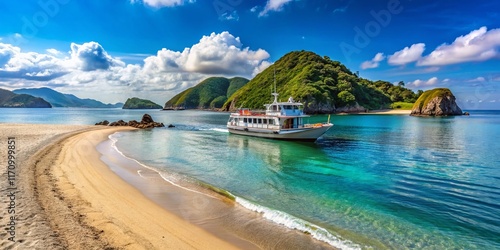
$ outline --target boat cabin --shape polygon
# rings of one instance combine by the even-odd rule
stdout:
[[[271,104],[265,104],[266,108],[265,113],[252,112],[248,109],[240,109],[238,117],[230,117],[228,124],[232,126],[238,126],[248,128],[255,128],[272,130],[295,129],[304,127],[303,117],[309,117],[303,114],[303,103],[296,102],[295,103],[291,96],[287,102],[277,102],[276,100]]]

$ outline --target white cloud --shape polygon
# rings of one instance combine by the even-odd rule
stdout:
[[[414,81],[409,83],[410,84],[416,87],[432,86],[433,85],[437,84],[439,81],[437,77],[433,77],[426,81],[418,79]]]
[[[270,65],[268,53],[263,49],[252,50],[241,43],[240,39],[227,32],[217,33],[202,37],[199,42],[181,51],[174,51],[166,49],[159,50],[155,56],[150,56],[143,60],[144,64],[127,64],[112,56],[97,42],[91,42],[80,44],[71,44],[69,53],[58,51],[54,49],[47,49],[46,53],[24,52],[18,47],[8,44],[0,43],[0,62],[4,62],[0,67],[0,84],[11,89],[49,86],[66,93],[73,93],[83,98],[92,98],[107,102],[124,102],[123,97],[136,96],[142,96],[157,102],[162,103],[181,91],[198,83],[209,76],[241,76],[249,78],[259,73]]]
[[[486,27],[482,27],[469,33],[469,34],[456,38],[452,44],[444,44],[436,48],[433,52],[419,60],[418,65],[427,66],[434,66],[447,65],[468,62],[485,61],[500,56],[500,29],[493,29],[488,31]]]
[[[481,82],[486,82],[486,79],[485,78],[480,76],[480,77],[475,78],[467,81],[468,82],[474,83]]]
[[[0,69],[5,66],[6,63],[15,55],[20,53],[20,48],[9,44],[0,43]]]
[[[265,16],[271,11],[281,11],[284,5],[294,0],[268,0],[263,10],[259,13],[259,17]]]
[[[146,58],[144,68],[149,71],[154,71],[171,72],[180,71],[195,72],[205,74],[240,75],[248,77],[254,75],[257,69],[261,68],[270,55],[265,50],[259,49],[255,51],[243,47],[239,37],[235,37],[226,31],[219,34],[212,33],[210,36],[203,36],[198,43],[189,48],[185,48],[182,52],[173,51],[166,49],[159,50],[157,55]]]
[[[406,47],[402,50],[396,52],[392,55],[388,57],[388,63],[392,65],[404,65],[409,63],[414,62],[420,59],[424,50],[425,50],[425,44],[423,43],[417,43],[419,44],[414,44],[409,47]]]
[[[85,71],[100,70],[98,69],[104,70],[108,69],[113,66],[124,66],[125,64],[121,61],[117,59],[111,57],[104,49],[101,45],[95,42],[88,42],[81,45],[71,43],[71,56],[72,60],[79,69]]]
[[[49,49],[47,49],[46,52],[54,56],[57,56],[62,55],[62,52],[59,51],[55,49],[51,48]]]
[[[361,68],[363,69],[367,69],[376,68],[378,67],[380,62],[385,59],[385,57],[383,53],[377,53],[374,57],[374,58],[368,61],[366,61],[361,64]]]
[[[193,3],[196,1],[194,0],[142,0],[142,2],[146,5],[148,5],[155,8],[168,7],[178,6],[183,5],[186,3]],[[132,0],[130,2],[132,3],[136,3],[140,1],[138,0]]]
[[[255,6],[250,9],[251,12],[256,12],[259,8],[259,6]]]

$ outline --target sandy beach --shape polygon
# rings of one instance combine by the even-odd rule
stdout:
[[[119,131],[134,130],[129,127],[114,127],[67,125],[15,124],[0,124],[0,136],[3,148],[0,152],[1,166],[8,166],[7,141],[15,140],[16,176],[11,183],[5,172],[1,180],[2,203],[9,203],[9,194],[15,194],[15,219],[11,221],[8,209],[1,212],[2,226],[15,221],[11,231],[1,230],[0,249],[331,249],[330,246],[296,230],[291,230],[262,218],[260,214],[248,210],[223,197],[218,197],[217,193],[206,194],[206,190],[192,191],[166,182],[155,172],[119,156],[112,149],[108,136]]]
[[[17,217],[15,229],[15,242],[10,241],[7,231],[1,230],[1,249],[103,249],[107,248],[130,249],[235,249],[232,245],[217,238],[205,231],[173,215],[142,195],[139,191],[128,184],[116,175],[99,159],[100,155],[95,149],[96,145],[107,138],[110,133],[131,128],[110,128],[91,126],[52,125],[0,124],[2,145],[6,147],[7,137],[14,137],[16,145],[16,204],[15,213]],[[1,183],[1,193],[9,192],[5,174]],[[1,149],[1,164],[6,167],[7,159],[6,150]],[[7,224],[7,211],[2,211],[2,224]],[[6,197],[1,203],[7,203]]]

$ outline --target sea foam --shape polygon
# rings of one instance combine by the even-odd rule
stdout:
[[[360,246],[348,240],[343,239],[339,236],[335,236],[327,230],[323,228],[293,216],[282,211],[276,210],[257,204],[251,202],[240,197],[234,195],[227,191],[224,191],[234,197],[236,202],[246,209],[259,213],[266,219],[272,222],[286,227],[290,229],[296,230],[310,234],[313,238],[326,243],[336,248],[343,249],[361,249]],[[112,143],[111,145],[114,150],[124,157],[135,162],[145,168],[156,172],[166,181],[173,185],[186,190],[208,196],[215,199],[215,197],[206,193],[197,191],[197,190],[180,185],[179,182],[188,181],[186,177],[171,173],[166,174],[154,168],[141,163],[135,159],[128,157],[119,150],[116,145],[119,136],[120,136],[118,131],[117,133],[113,134],[108,137]],[[224,132],[222,128],[220,132]]]
[[[335,236],[325,229],[298,218],[279,210],[274,210],[264,206],[253,203],[240,197],[236,197],[236,202],[247,209],[261,214],[264,218],[273,222],[284,226],[288,228],[304,232],[310,234],[314,238],[318,240],[322,241],[336,248],[343,249],[361,249],[361,247],[348,240],[342,239],[337,236]]]

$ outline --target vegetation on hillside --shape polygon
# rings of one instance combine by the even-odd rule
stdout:
[[[421,110],[424,107],[426,107],[430,101],[436,97],[438,97],[453,96],[452,91],[447,88],[437,88],[423,92],[415,103],[414,102],[413,109],[419,108],[417,109]]]
[[[25,94],[16,94],[8,90],[0,89],[0,107],[9,107],[32,108],[52,108],[51,104],[45,101],[44,99]]]
[[[149,100],[142,99],[135,97],[131,98],[128,98],[122,108],[125,109],[162,109],[162,106],[153,102]]]
[[[404,82],[394,85],[385,81],[378,81],[374,82],[357,76],[338,61],[334,61],[327,57],[321,57],[313,52],[303,51],[295,51],[287,54],[274,63],[274,65],[268,68],[256,76],[248,83],[228,98],[223,107],[224,111],[241,107],[246,107],[256,109],[262,109],[263,105],[270,102],[274,78],[275,78],[277,91],[284,102],[290,95],[297,101],[305,103],[305,111],[309,113],[321,113],[334,112],[340,108],[360,105],[367,109],[374,109],[389,108],[393,102],[403,101],[413,103],[419,95],[404,87]]]
[[[227,101],[227,98],[247,83],[250,80],[239,77],[235,77],[230,79],[222,77],[211,77],[206,79],[197,85],[184,91],[173,97],[173,98],[166,102],[165,108],[176,107],[184,107],[188,109],[195,108],[208,109],[206,108],[214,109],[221,108],[223,104]]]

